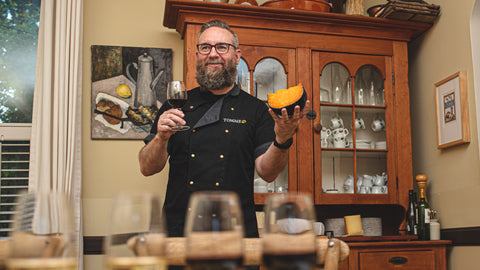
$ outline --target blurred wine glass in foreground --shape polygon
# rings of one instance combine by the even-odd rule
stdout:
[[[110,223],[107,230],[107,235],[104,245],[104,249],[106,257],[106,270],[165,270],[167,267],[167,262],[165,258],[165,249],[166,235],[165,224],[162,214],[162,200],[160,196],[147,193],[136,193],[134,194],[119,194],[113,198],[111,209]]]
[[[243,226],[243,220],[239,200],[236,193],[223,191],[201,191],[193,194],[190,199],[185,228],[186,246],[186,256],[187,266],[191,270],[235,270],[242,268],[243,258],[243,239],[244,235]]]
[[[29,269],[44,270],[73,270],[77,269],[77,248],[74,231],[72,213],[69,202],[63,193],[54,191],[50,192],[40,192],[24,194],[19,197],[14,220],[13,230],[11,234],[11,245],[10,256],[6,263],[8,270],[25,270]]]
[[[263,264],[270,270],[310,270],[315,268],[316,264],[316,236],[314,229],[315,214],[312,201],[309,195],[298,193],[284,193],[282,194],[273,194],[268,197],[265,209],[265,217],[264,232],[262,241],[263,249]]]

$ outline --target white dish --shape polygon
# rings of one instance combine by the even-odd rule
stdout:
[[[366,143],[360,142],[360,144],[357,140],[356,148],[359,149],[371,149],[371,145],[370,143]]]
[[[386,141],[380,141],[375,143],[375,148],[378,149],[386,149]]]
[[[126,112],[129,108],[129,104],[124,101],[112,96],[105,93],[98,93],[95,100],[95,107],[99,102],[102,99],[110,101],[120,106],[120,107],[122,111],[122,118],[126,118],[127,117]],[[131,122],[127,121],[123,121],[123,128],[121,123],[115,125],[111,124],[105,120],[105,118],[100,114],[96,114],[94,119],[102,123],[106,126],[111,128],[123,134],[127,132],[131,127]]]

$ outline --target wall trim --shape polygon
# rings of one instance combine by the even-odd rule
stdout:
[[[84,250],[84,255],[99,255],[103,254],[103,244],[104,236],[84,236],[83,239],[84,243],[83,244]]]
[[[441,239],[450,240],[452,241],[452,246],[480,246],[480,227],[463,227],[461,228],[447,228],[441,230]]]
[[[441,240],[451,240],[452,242],[451,246],[480,246],[480,226],[476,227],[451,228],[441,229]],[[103,254],[103,246],[104,236],[84,236],[84,255],[99,255]]]

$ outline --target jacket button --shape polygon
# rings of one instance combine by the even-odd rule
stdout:
[[[234,108],[233,107],[229,108],[232,110],[230,111],[234,111]]]
[[[193,109],[195,107],[192,105],[188,108]]]
[[[191,131],[194,133],[197,131],[194,129]]]
[[[220,184],[219,182],[215,182],[217,183],[215,184],[217,187],[221,185]]]
[[[190,181],[189,184],[192,185],[194,184],[194,181]]]
[[[229,133],[229,130],[227,129],[226,128],[225,133]]]
[[[220,157],[221,160],[222,158],[223,160],[224,156],[222,153],[219,157]]]
[[[194,152],[193,154],[192,152],[191,157],[194,158],[195,156]]]

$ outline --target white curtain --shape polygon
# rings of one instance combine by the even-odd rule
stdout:
[[[73,208],[73,213],[77,236],[79,265],[83,270],[83,243],[81,197],[81,137],[82,49],[83,0],[42,0],[41,7],[38,44],[34,96],[32,123],[29,190],[52,190],[64,192],[69,198]]]

